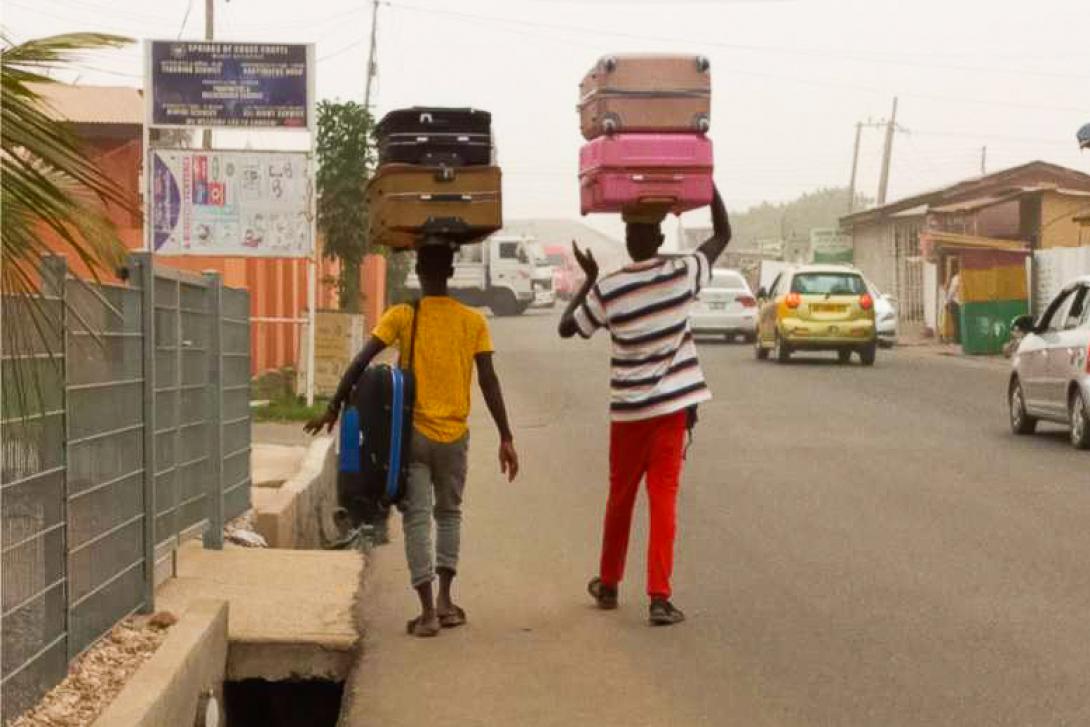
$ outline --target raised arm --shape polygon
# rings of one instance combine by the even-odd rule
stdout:
[[[501,471],[508,476],[509,482],[514,480],[519,470],[519,461],[513,442],[513,436],[509,423],[499,379],[494,367],[492,352],[478,353],[475,357],[478,374],[478,382],[490,413],[494,421],[500,436],[499,458]]]
[[[562,315],[558,328],[559,335],[563,338],[570,338],[578,333],[578,326],[575,319],[575,312],[585,301],[590,291],[596,283],[599,271],[598,265],[589,247],[585,253],[579,249],[573,240],[572,247],[577,261],[584,272],[585,278],[584,282],[577,294],[572,298]]]
[[[732,234],[729,217],[719,191],[715,187],[711,206],[713,229],[713,235],[699,247],[700,251],[704,253],[710,266],[713,266],[731,240]]]
[[[339,416],[342,407],[350,394],[353,386],[376,355],[386,348],[386,344],[379,338],[372,336],[351,363],[342,378],[334,396],[326,410],[322,415],[311,420],[304,426],[305,431],[311,434],[319,434],[323,428],[330,432]]]

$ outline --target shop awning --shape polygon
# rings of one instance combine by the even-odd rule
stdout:
[[[940,255],[979,251],[1010,255],[1027,256],[1031,254],[1029,241],[993,238],[940,231],[925,231],[920,233],[921,250],[927,261],[936,262]]]

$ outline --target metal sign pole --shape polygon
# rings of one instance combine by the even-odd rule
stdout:
[[[308,257],[307,295],[308,299],[307,373],[306,378],[306,403],[308,407],[313,406],[315,393],[317,280],[318,258],[317,229],[317,201],[316,174],[318,161],[316,153],[318,129],[316,114],[317,107],[315,91],[315,44],[308,44],[307,49],[308,96],[307,123],[310,136],[310,161],[308,165],[308,176],[311,190],[309,203],[312,252]]]
[[[143,43],[144,57],[144,122],[142,126],[142,146],[143,182],[141,186],[143,192],[144,250],[150,254],[154,254],[152,226],[153,222],[154,182],[152,175],[153,164],[150,158],[151,150],[150,140],[151,132],[153,95],[152,82],[152,62],[151,41],[145,39]]]

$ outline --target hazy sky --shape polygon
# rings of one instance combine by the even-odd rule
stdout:
[[[377,114],[404,105],[471,105],[492,111],[505,182],[505,213],[510,217],[578,217],[577,153],[581,140],[575,106],[579,79],[601,53],[643,50],[703,53],[711,58],[713,78],[712,137],[716,145],[716,178],[732,208],[788,199],[810,189],[848,183],[855,121],[887,117],[893,95],[900,96],[899,123],[907,130],[895,139],[890,199],[980,173],[981,147],[986,145],[989,171],[1039,158],[1090,172],[1090,153],[1079,154],[1074,138],[1077,128],[1090,120],[1090,11],[1085,0],[781,0],[682,2],[599,0],[390,0],[379,7],[378,70],[374,96]],[[369,0],[216,0],[216,37],[226,40],[317,42],[319,97],[362,100],[371,13]],[[3,26],[14,40],[73,30],[104,30],[138,37],[199,38],[203,32],[203,0],[4,0]],[[80,79],[83,83],[140,85],[142,56],[136,47],[87,60]],[[881,130],[864,130],[859,181],[862,192],[876,193],[882,142]]]

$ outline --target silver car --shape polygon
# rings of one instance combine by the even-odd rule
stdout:
[[[1039,321],[1035,322],[1028,316],[1019,317],[1013,324],[1015,331],[1024,335],[1012,359],[1012,372],[1008,391],[1010,424],[1015,434],[1033,434],[1039,421],[1050,421],[1069,425],[1071,444],[1080,449],[1090,449],[1090,276],[1084,276],[1069,284],[1051,303]]]
[[[757,301],[742,274],[734,270],[724,269],[714,269],[710,283],[704,287],[690,313],[691,328],[696,335],[724,335],[728,341],[740,336],[750,343],[755,342],[756,332]]]

